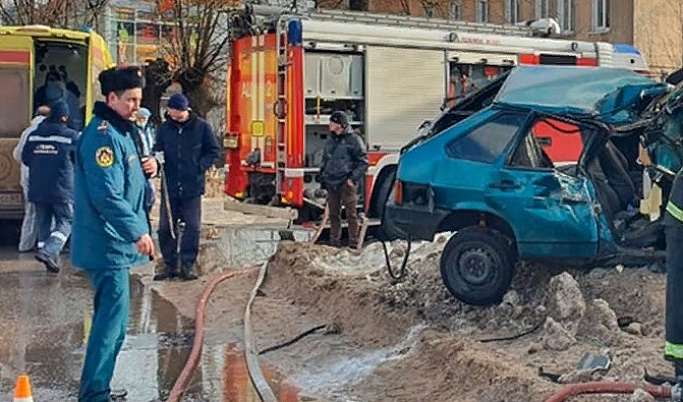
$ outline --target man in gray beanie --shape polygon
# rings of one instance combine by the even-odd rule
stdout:
[[[325,146],[321,171],[321,182],[327,191],[330,222],[330,241],[332,246],[339,247],[341,243],[341,220],[342,204],[345,208],[348,226],[349,247],[354,248],[358,245],[358,238],[360,225],[356,208],[358,201],[358,187],[366,173],[368,165],[367,149],[361,138],[353,130],[349,124],[347,115],[340,111],[334,111],[330,117],[329,128],[331,135]]]

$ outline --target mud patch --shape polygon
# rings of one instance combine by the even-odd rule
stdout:
[[[440,243],[423,245],[411,259],[405,280],[392,286],[378,256],[360,255],[357,263],[331,249],[298,244],[282,244],[273,259],[269,286],[277,287],[281,295],[339,321],[344,329],[369,346],[399,342],[395,333],[404,334],[413,325],[423,324],[439,330],[436,344],[458,350],[457,344],[465,343],[467,352],[456,356],[441,350],[431,355],[422,342],[400,361],[384,364],[370,374],[358,388],[369,391],[386,381],[385,393],[399,400],[452,400],[453,395],[458,395],[458,400],[542,400],[559,386],[537,376],[539,367],[562,374],[573,373],[582,356],[587,352],[607,354],[613,362],[609,371],[595,374],[591,378],[642,379],[642,367],[665,373],[671,370],[661,358],[661,338],[643,335],[641,322],[639,336],[634,330],[624,331],[617,323],[626,313],[651,325],[658,325],[654,316],[661,315],[661,295],[664,278],[642,269],[622,272],[608,271],[597,283],[593,278],[596,273],[530,264],[521,264],[511,290],[500,305],[486,308],[463,305],[447,293],[441,280],[438,267]],[[478,372],[466,363],[480,365],[481,377],[473,379],[484,384],[497,383],[489,398],[482,399],[482,389],[470,392],[470,387],[458,387],[466,377]],[[644,295],[657,289],[661,293],[632,301],[627,295]],[[406,390],[414,381],[416,390],[399,395],[392,394],[392,389]],[[497,337],[516,338],[506,341],[480,343]],[[393,261],[400,261],[401,252],[394,252]],[[403,378],[400,386],[392,379],[396,375]],[[565,376],[565,380],[579,381],[580,377]],[[415,372],[420,372],[420,380],[414,379]],[[366,400],[379,400],[365,394]],[[443,371],[448,371],[450,377],[444,378]]]
[[[292,345],[262,356],[263,361],[286,375],[288,381],[300,388],[303,394],[335,401],[429,400],[434,401],[527,401],[544,400],[561,386],[539,376],[538,368],[560,375],[568,382],[601,379],[641,380],[643,366],[650,371],[668,374],[671,369],[661,358],[661,339],[654,327],[661,325],[664,277],[650,274],[645,270],[595,270],[591,272],[532,264],[520,264],[510,291],[500,305],[485,308],[463,305],[446,291],[439,274],[439,257],[445,241],[442,237],[438,242],[419,244],[413,248],[404,280],[394,284],[386,272],[381,244],[371,245],[359,253],[300,243],[281,242],[270,260],[268,275],[253,310],[254,331],[259,350],[286,341],[309,328],[323,324],[339,328],[338,333],[312,335]],[[211,330],[228,332],[239,341],[242,309],[257,275],[250,273],[236,278],[216,290],[207,310],[207,325]],[[165,290],[191,316],[200,291],[199,286],[168,283]],[[612,360],[610,370],[584,376],[577,374],[577,365],[586,352],[604,354]],[[399,241],[389,247],[392,264],[399,264],[405,250]],[[593,396],[585,401],[616,401],[614,397]],[[627,315],[633,320],[628,326],[619,326]],[[418,335],[410,332],[420,327]]]

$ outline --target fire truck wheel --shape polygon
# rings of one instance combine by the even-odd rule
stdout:
[[[392,191],[396,176],[396,168],[390,168],[389,172],[380,176],[381,181],[377,190],[374,195],[376,196],[372,212],[372,217],[382,218],[384,213],[385,205]]]
[[[507,238],[499,232],[488,228],[471,227],[460,230],[450,238],[444,249],[440,263],[441,276],[445,285],[451,294],[464,303],[480,306],[486,306],[500,303],[504,295],[508,290],[515,273],[515,254]]]

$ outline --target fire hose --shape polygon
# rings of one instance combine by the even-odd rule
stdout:
[[[254,271],[254,269],[239,271],[235,271],[223,274],[217,277],[209,283],[203,292],[197,305],[195,323],[195,336],[191,352],[185,365],[174,385],[169,395],[168,402],[179,402],[181,397],[191,378],[193,373],[197,366],[200,358],[203,346],[205,310],[208,299],[217,285],[222,282],[239,274],[249,273]]]
[[[251,292],[246,307],[244,315],[244,329],[245,357],[248,375],[258,395],[263,402],[277,402],[278,400],[267,382],[258,362],[258,352],[254,342],[251,324],[251,307],[256,296],[265,278],[268,268],[268,263],[267,261],[260,266],[259,275],[255,285]]]
[[[326,202],[325,206],[322,219],[316,230],[314,234],[309,241],[310,244],[316,244],[320,237],[325,227],[329,220],[329,204]],[[364,239],[368,229],[369,221],[364,215],[360,226],[360,230],[358,238],[358,242],[355,247],[358,251],[362,248]]]
[[[654,385],[645,383],[641,386],[620,382],[587,382],[568,385],[564,387],[544,402],[562,402],[574,396],[589,394],[631,394],[639,388],[650,394],[656,398],[671,398],[672,393],[672,389],[668,387]],[[681,401],[680,398],[673,401]]]
[[[248,375],[261,401],[277,402],[275,395],[264,376],[258,363],[258,356],[273,351],[289,346],[309,335],[328,327],[328,325],[319,325],[308,330],[285,342],[260,351],[256,351],[251,324],[251,306],[265,278],[268,268],[268,261],[261,265],[258,278],[254,287],[251,292],[244,314],[245,358],[247,365]],[[226,273],[217,277],[207,285],[198,302],[196,310],[195,337],[190,355],[181,373],[175,382],[169,396],[168,402],[179,402],[188,385],[193,373],[197,366],[202,352],[204,333],[205,310],[208,299],[217,285],[226,280],[240,274],[248,274],[254,272],[255,267],[243,270]]]
[[[324,210],[323,217],[320,224],[316,230],[313,237],[309,240],[310,245],[311,244],[315,244],[318,240],[322,233],[328,220],[329,220],[329,207],[327,203],[326,202]]]

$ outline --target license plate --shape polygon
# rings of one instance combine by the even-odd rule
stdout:
[[[0,209],[6,209],[15,208],[23,205],[23,197],[22,193],[19,192],[15,193],[0,193]]]

